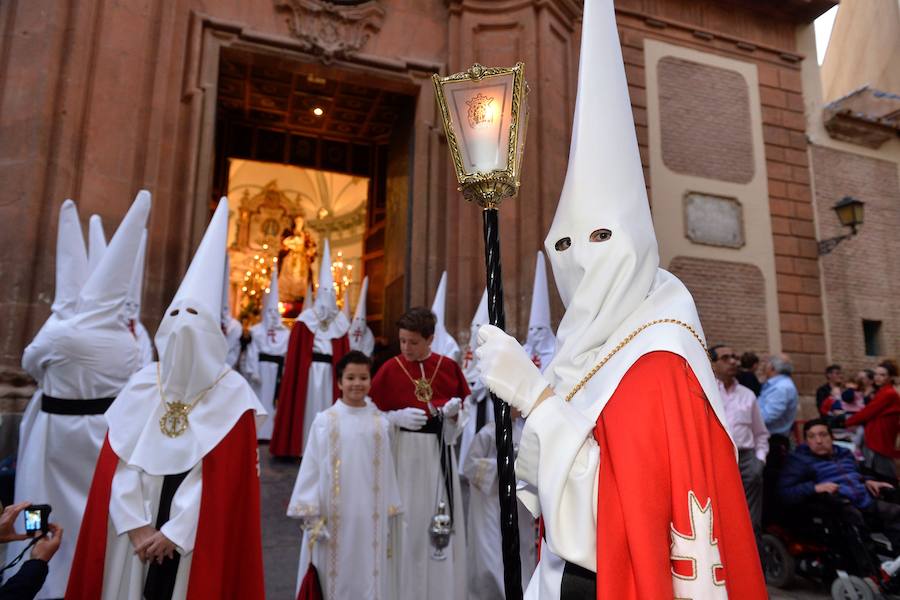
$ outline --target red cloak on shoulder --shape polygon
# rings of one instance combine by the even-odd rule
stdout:
[[[291,331],[275,415],[274,429],[269,446],[270,454],[279,457],[300,457],[304,448],[303,431],[309,373],[313,352],[314,334],[302,321],[296,321]],[[336,376],[336,365],[349,350],[349,339],[346,334],[338,338],[332,339],[332,368],[333,402],[339,397]]]
[[[200,514],[188,585],[187,600],[264,600],[264,594],[257,442],[253,411],[246,411],[218,445],[202,459],[202,485]],[[98,459],[78,540],[65,600],[98,600],[102,594],[112,478],[119,460],[106,439]]]
[[[687,598],[720,598],[724,587],[729,599],[762,600],[768,597],[732,442],[712,409],[697,378],[683,357],[667,352],[652,352],[639,359],[627,372],[598,419],[593,433],[600,446],[597,525],[597,600],[618,600],[673,599],[675,579],[692,591]]]

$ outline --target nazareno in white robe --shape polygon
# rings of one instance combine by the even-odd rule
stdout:
[[[470,492],[467,523],[469,600],[501,600],[505,599],[504,586],[504,574],[501,547],[500,514],[497,472],[495,423],[489,423],[480,429],[473,440],[462,468],[462,473],[468,480]],[[536,563],[536,533],[535,520],[523,504],[517,502],[522,584],[524,589],[528,584]],[[513,435],[514,445],[518,447],[524,422],[519,419],[514,422]]]
[[[282,326],[271,329],[266,328],[261,322],[250,329],[250,342],[247,346],[241,360],[242,372],[250,383],[251,387],[270,416],[258,431],[258,439],[263,440],[269,440],[273,432],[276,396],[276,384],[279,372],[283,367],[276,362],[267,359],[265,355],[280,357],[283,361],[287,351],[290,334],[290,330]]]
[[[400,497],[390,447],[392,428],[381,412],[371,404],[361,407],[352,407],[339,400],[335,405],[319,413],[313,421],[287,513],[291,517],[302,519],[304,532],[298,574],[298,590],[312,560],[318,572],[326,600],[391,600],[398,597],[398,554],[394,546],[400,521]],[[328,534],[312,541],[317,530]]]
[[[107,431],[107,424],[103,414],[89,415],[50,414],[41,409],[43,394],[76,402],[80,399],[114,398],[124,387],[132,373],[140,368],[140,352],[134,337],[122,324],[121,332],[105,331],[100,336],[67,327],[66,322],[53,322],[26,348],[22,363],[39,384],[39,388],[26,409],[21,423],[15,492],[15,500],[51,504],[51,521],[64,527],[65,535],[38,598],[61,598],[64,593],[96,462]],[[21,551],[21,544],[9,545],[8,556],[13,557]]]

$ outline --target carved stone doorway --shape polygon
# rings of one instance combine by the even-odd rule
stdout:
[[[232,207],[232,231],[229,239],[234,251],[232,281],[232,309],[236,316],[249,304],[241,280],[252,256],[278,256],[273,244],[281,247],[281,260],[285,259],[284,239],[292,232],[295,217],[302,217],[300,237],[308,236],[314,246],[309,251],[311,274],[318,274],[317,247],[326,236],[331,241],[333,262],[342,248],[354,269],[354,283],[349,289],[353,308],[363,276],[368,276],[367,317],[376,336],[390,334],[384,328],[386,297],[404,294],[395,281],[388,287],[385,278],[385,254],[406,255],[406,236],[385,235],[389,220],[388,197],[392,193],[389,173],[407,162],[415,89],[404,82],[381,78],[375,73],[345,69],[249,49],[222,47],[219,57],[215,114],[215,140],[210,205],[226,194]],[[311,185],[318,191],[350,188],[343,205],[338,197],[315,202],[301,200],[314,194],[284,183],[288,180],[318,182]],[[305,287],[305,281],[293,281],[279,295],[293,315],[302,301],[294,288]],[[255,181],[235,184],[235,168],[261,173]],[[359,200],[359,186],[364,186],[365,201]],[[396,304],[398,299],[388,299],[387,304]]]

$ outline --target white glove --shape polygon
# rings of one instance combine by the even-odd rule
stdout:
[[[386,417],[390,423],[397,427],[412,430],[417,430],[422,428],[427,421],[427,415],[423,409],[412,407],[408,407],[399,410],[389,411],[385,413]]]
[[[461,406],[461,400],[457,397],[452,398],[443,405],[441,409],[442,412],[445,417],[450,418],[456,417],[459,414]]]
[[[518,341],[495,326],[485,325],[478,330],[478,340],[479,346],[476,352],[482,380],[488,388],[502,400],[520,411],[524,418],[528,416],[535,403],[549,385]]]

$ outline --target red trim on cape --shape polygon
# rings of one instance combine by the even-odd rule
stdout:
[[[202,488],[200,514],[186,600],[207,600],[211,598],[226,600],[263,600],[264,596],[257,442],[253,411],[246,411],[232,429],[202,460]],[[79,536],[65,600],[97,600],[102,596],[111,486],[118,460],[107,439],[98,460]]]
[[[303,431],[309,372],[312,361],[314,334],[302,321],[296,321],[291,331],[275,416],[273,432],[269,445],[269,451],[274,457],[300,457],[304,448]],[[349,351],[349,339],[346,334],[338,338],[332,339],[332,367],[333,403],[340,396],[335,375],[337,362]]]
[[[715,570],[717,577],[724,577],[728,597],[743,600],[765,600],[767,594],[733,444],[714,413],[693,371],[682,357],[668,352],[652,352],[639,359],[627,372],[598,419],[593,433],[600,446],[597,525],[597,600],[636,600],[673,597],[673,568],[683,575],[684,561],[671,561],[672,526],[684,536],[693,534],[688,492],[693,492],[702,507],[709,500],[712,510],[713,528],[723,568]]]

